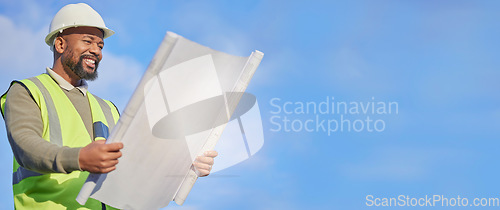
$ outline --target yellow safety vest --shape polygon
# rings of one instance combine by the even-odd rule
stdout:
[[[80,171],[74,171],[68,174],[58,173],[51,173],[43,174],[32,171],[22,167],[18,163],[14,157],[13,178],[13,184],[14,204],[16,208],[23,209],[102,209],[102,203],[94,199],[89,199],[84,206],[77,203],[75,199],[79,192],[89,173]],[[42,138],[50,142],[59,146],[78,147],[83,147],[91,143],[93,137],[90,136],[79,114],[69,99],[57,83],[47,74],[40,74],[42,75],[19,81],[14,81],[11,85],[16,82],[21,84],[27,89],[34,100],[40,108],[43,125],[43,129]],[[101,99],[87,92],[93,122],[95,124],[99,122],[111,130],[118,120],[119,114],[115,106],[109,101]],[[6,93],[0,98],[2,115],[4,113]]]

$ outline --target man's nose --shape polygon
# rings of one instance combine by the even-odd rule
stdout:
[[[100,59],[101,55],[102,51],[101,53],[102,49],[96,44],[92,44],[89,50],[90,53],[96,56]]]

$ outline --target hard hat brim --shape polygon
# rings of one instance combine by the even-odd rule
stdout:
[[[114,31],[106,27],[100,27],[85,25],[67,25],[69,26],[62,27],[49,33],[45,38],[45,42],[48,46],[52,47],[54,44],[55,37],[63,30],[74,27],[94,27],[100,29],[104,32],[103,37],[103,39],[105,39],[109,37],[115,33]]]

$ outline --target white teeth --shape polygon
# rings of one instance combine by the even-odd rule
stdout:
[[[85,59],[86,61],[90,63],[95,64],[95,61],[90,59]]]

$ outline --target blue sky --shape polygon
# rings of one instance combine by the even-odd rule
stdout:
[[[85,1],[97,10],[116,34],[105,40],[104,58],[100,66],[100,79],[91,83],[90,91],[114,102],[123,110],[138,80],[147,67],[166,31],[172,31],[213,49],[247,57],[252,50],[264,51],[265,56],[247,90],[258,97],[264,130],[265,142],[262,150],[245,162],[198,181],[183,207],[170,204],[174,208],[199,209],[313,208],[320,209],[366,209],[366,195],[381,197],[440,195],[451,198],[468,197],[470,205],[473,198],[500,198],[498,137],[500,133],[500,73],[499,66],[500,6],[499,1],[391,1],[387,0],[345,1],[115,1]],[[0,0],[0,34],[1,92],[7,90],[10,81],[33,76],[43,72],[52,62],[51,52],[43,41],[52,17],[64,5],[75,1]],[[352,121],[370,116],[386,123],[383,132],[335,132],[330,136],[321,131],[273,131],[272,116],[285,117],[300,122],[315,118],[317,114],[272,114],[271,99],[276,98],[296,104],[309,102],[320,104],[328,96],[338,101],[355,102],[398,102],[398,114],[344,115]],[[11,177],[12,155],[4,129],[0,129],[0,190],[0,207],[12,207]],[[318,114],[319,119],[340,119],[338,114]]]

